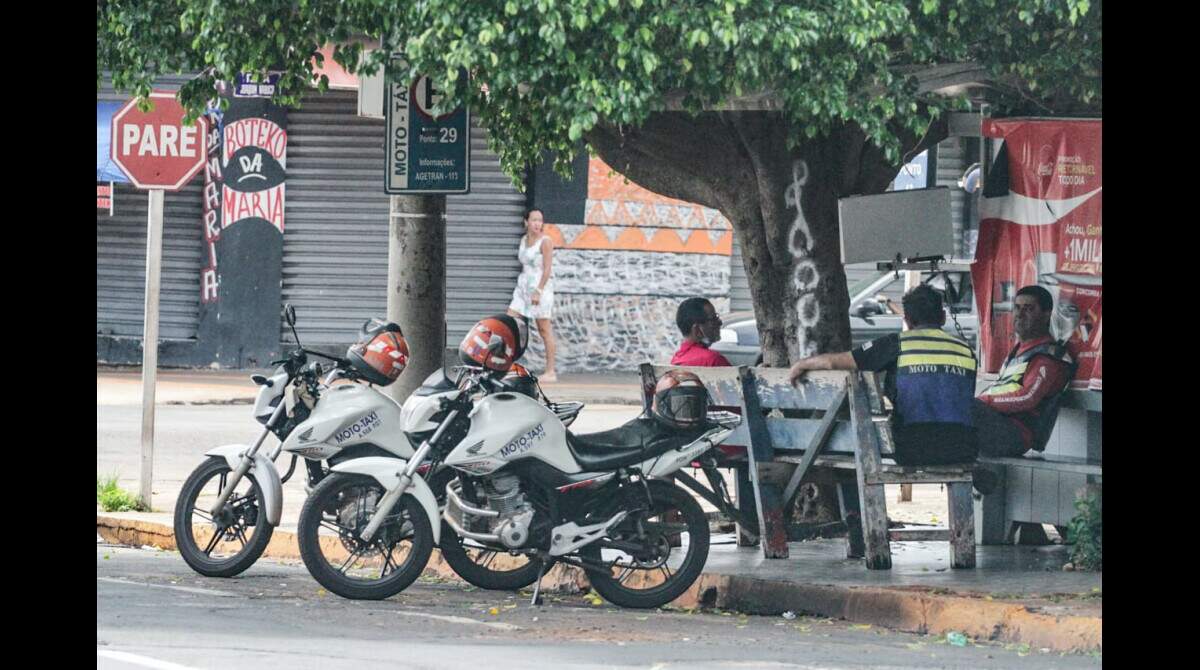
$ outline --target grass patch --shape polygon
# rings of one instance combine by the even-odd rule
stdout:
[[[150,511],[148,507],[134,494],[118,487],[118,478],[116,474],[106,477],[97,476],[96,480],[97,502],[105,512]]]

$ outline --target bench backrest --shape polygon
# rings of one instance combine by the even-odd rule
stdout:
[[[853,454],[857,438],[850,424],[847,406],[842,400],[848,386],[850,373],[843,371],[811,371],[805,374],[795,387],[788,382],[788,370],[784,368],[756,368],[751,371],[754,376],[759,405],[763,413],[772,448],[777,451],[802,451],[808,448],[821,428],[826,412],[837,402],[840,408],[822,453],[840,453]]]

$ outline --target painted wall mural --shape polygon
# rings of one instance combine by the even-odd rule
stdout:
[[[583,221],[550,221],[546,231],[556,243],[554,266],[555,296],[554,327],[558,345],[557,366],[559,372],[633,370],[644,361],[667,362],[682,339],[674,322],[676,307],[684,298],[699,295],[711,299],[718,312],[728,311],[733,230],[728,220],[716,210],[655,194],[627,181],[595,156],[589,160]],[[544,348],[536,330],[524,362],[537,372],[544,366]]]

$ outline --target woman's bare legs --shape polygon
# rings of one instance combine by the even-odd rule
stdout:
[[[540,318],[536,320],[537,327],[545,345],[546,357],[546,364],[545,371],[542,376],[547,381],[557,381],[555,369],[555,343],[551,320]]]

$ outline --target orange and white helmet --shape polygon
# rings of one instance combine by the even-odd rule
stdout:
[[[656,384],[652,401],[651,412],[655,419],[669,428],[685,430],[701,427],[705,422],[709,400],[709,393],[696,374],[681,370],[669,370],[662,375]]]
[[[507,372],[523,352],[519,327],[515,319],[505,314],[501,314],[485,318],[476,323],[463,339],[459,347],[460,359],[466,364],[497,372]]]
[[[376,319],[369,319],[362,328],[359,340],[348,348],[347,356],[354,370],[364,379],[371,383],[385,386],[395,381],[406,368],[409,358],[409,350],[400,328],[397,324]]]

